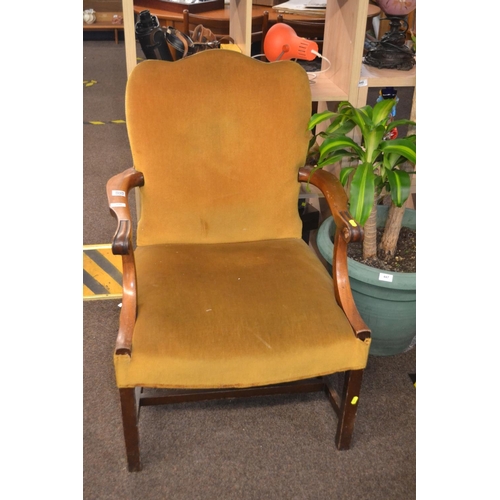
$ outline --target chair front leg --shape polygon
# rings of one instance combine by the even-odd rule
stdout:
[[[120,393],[123,426],[128,466],[129,472],[141,471],[139,444],[138,417],[138,409],[135,388],[124,388],[119,389]]]
[[[345,450],[349,449],[354,428],[355,419],[358,406],[360,389],[362,380],[363,370],[353,370],[345,372],[344,384],[340,410],[339,418],[335,440],[336,445],[339,450]]]

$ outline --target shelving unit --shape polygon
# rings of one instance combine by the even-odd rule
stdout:
[[[357,105],[362,105],[366,100],[367,91],[369,87],[390,85],[395,86],[415,86],[415,71],[379,70],[362,65],[362,60],[368,10],[368,0],[328,0],[325,15],[325,35],[322,54],[331,62],[331,67],[324,73],[318,74],[317,78],[311,86],[312,99],[327,107],[332,103],[347,100]],[[244,54],[250,55],[251,16],[252,0],[230,0],[230,34]],[[128,75],[137,63],[137,53],[135,40],[133,0],[122,0],[127,68]],[[322,61],[325,68],[327,61]]]

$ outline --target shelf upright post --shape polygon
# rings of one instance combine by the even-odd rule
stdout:
[[[251,54],[251,36],[252,14],[252,0],[230,0],[230,35],[241,50],[243,54],[250,56]]]
[[[135,35],[135,25],[134,21],[135,19],[133,5],[133,0],[122,0],[122,5],[124,28],[124,37],[125,51],[127,75],[127,78],[137,64],[137,51]]]

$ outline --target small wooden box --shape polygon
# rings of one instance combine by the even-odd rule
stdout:
[[[190,13],[197,14],[204,12],[222,9],[224,9],[224,0],[208,0],[196,3],[184,3],[167,0],[159,0],[164,4],[166,9],[174,12],[178,12],[182,13],[186,8]]]

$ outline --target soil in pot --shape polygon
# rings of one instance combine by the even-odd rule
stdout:
[[[362,243],[350,243],[348,247],[348,257],[356,261],[366,265],[372,267],[393,272],[416,273],[416,231],[406,227],[402,227],[399,236],[396,249],[396,254],[389,260],[380,255],[375,259],[363,259]],[[377,229],[377,241],[381,240],[383,232],[383,228]]]

